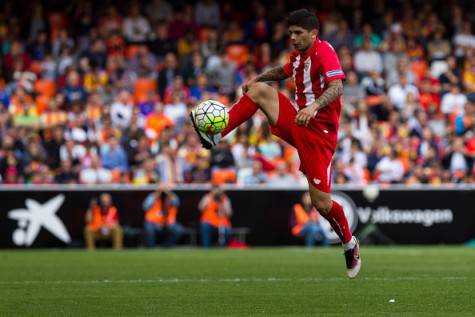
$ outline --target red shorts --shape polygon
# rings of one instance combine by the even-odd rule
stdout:
[[[331,186],[331,165],[337,142],[337,132],[334,127],[326,125],[312,118],[306,127],[299,126],[293,122],[297,112],[296,106],[293,105],[287,97],[279,92],[279,115],[277,123],[271,130],[273,134],[284,140],[296,148],[300,159],[300,169],[306,176],[309,182],[319,190],[330,194]]]

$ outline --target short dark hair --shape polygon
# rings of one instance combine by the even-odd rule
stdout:
[[[319,29],[319,23],[318,19],[315,14],[310,11],[306,9],[300,9],[291,12],[288,17],[288,26],[292,26],[292,25],[296,26],[301,27],[309,31],[313,29]]]

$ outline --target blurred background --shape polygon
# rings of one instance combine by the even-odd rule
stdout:
[[[200,222],[199,198],[207,192],[210,184],[223,184],[235,206],[233,219],[256,244],[284,244],[301,243],[291,239],[292,206],[300,200],[307,181],[299,171],[299,160],[295,149],[271,135],[264,114],[258,113],[210,152],[202,148],[188,118],[188,112],[202,100],[216,99],[229,106],[241,95],[240,86],[255,75],[286,62],[291,52],[285,20],[289,11],[305,7],[316,11],[321,24],[320,38],[329,41],[337,52],[346,75],[344,102],[340,123],[339,143],[333,164],[333,187],[344,192],[348,201],[347,213],[354,211],[354,227],[374,237],[367,242],[436,243],[462,243],[474,237],[475,219],[464,206],[472,206],[475,175],[475,3],[471,1],[282,1],[95,1],[78,0],[74,1],[2,1],[0,7],[0,195],[5,202],[1,216],[7,218],[10,210],[23,207],[28,197],[44,203],[59,192],[66,193],[66,201],[58,212],[73,238],[81,246],[85,215],[91,199],[103,192],[111,192],[126,235],[134,237],[144,221],[143,199],[161,183],[172,184],[181,200],[178,217],[192,237]],[[28,224],[9,217],[3,227],[0,246],[28,245],[21,232]],[[292,98],[294,83],[289,80],[272,85]],[[44,229],[36,241],[67,243]],[[402,238],[398,224],[406,224],[414,236]],[[421,229],[429,231],[428,235],[418,235]]]

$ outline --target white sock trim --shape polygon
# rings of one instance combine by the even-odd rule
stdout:
[[[348,243],[344,243],[342,244],[345,251],[346,251],[355,247],[356,245],[356,241],[354,236],[353,235],[351,239]]]

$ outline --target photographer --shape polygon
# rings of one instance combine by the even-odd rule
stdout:
[[[176,223],[177,210],[179,205],[179,200],[177,196],[166,187],[160,187],[154,192],[149,194],[143,202],[143,208],[146,212],[144,225],[145,241],[147,247],[154,247],[156,244],[156,233],[164,237],[162,245],[166,247],[171,247],[176,245],[183,232],[183,228],[180,224]]]
[[[313,247],[318,239],[324,247],[330,244],[320,223],[319,214],[313,206],[311,200],[310,194],[306,191],[302,196],[301,203],[296,203],[293,207],[291,219],[292,219],[292,234],[297,237],[304,239],[306,247]]]
[[[227,196],[219,187],[213,186],[210,192],[203,197],[199,203],[198,207],[201,212],[201,241],[203,247],[210,247],[213,236],[218,236],[218,244],[224,246],[229,239],[231,231],[231,224],[230,219],[232,212],[231,202]]]
[[[87,248],[91,250],[95,249],[95,244],[96,240],[112,240],[114,249],[121,249],[122,247],[123,236],[122,229],[119,223],[119,216],[116,207],[113,205],[111,195],[106,193],[101,194],[99,203],[96,198],[91,199],[90,205],[88,210],[86,213],[86,225],[84,233]]]

